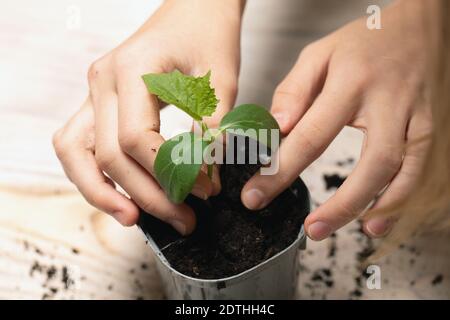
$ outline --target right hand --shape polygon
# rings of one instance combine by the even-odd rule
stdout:
[[[396,1],[383,10],[383,30],[367,30],[366,18],[358,19],[312,44],[300,54],[295,66],[278,87],[275,93],[271,111],[280,124],[281,132],[288,135],[278,150],[279,170],[275,175],[262,175],[258,173],[249,180],[242,190],[242,200],[249,209],[258,210],[264,207],[291,184],[328,146],[346,125],[361,129],[365,136],[360,160],[353,171],[332,197],[308,215],[303,226],[312,240],[322,240],[364,213],[372,201],[376,200],[374,209],[390,208],[407,199],[417,182],[428,154],[427,137],[432,130],[431,108],[427,98],[426,73],[429,56],[426,37],[428,33],[424,24],[417,22],[423,20],[429,1]],[[370,237],[382,237],[389,233],[397,217],[396,212],[373,217],[364,221],[364,229]]]
[[[123,225],[134,225],[138,220],[139,207],[171,225],[183,235],[191,233],[195,227],[195,215],[191,208],[184,204],[177,205],[170,202],[154,177],[153,167],[158,148],[165,141],[159,133],[160,124],[158,100],[149,94],[141,78],[142,74],[168,72],[177,69],[184,73],[203,76],[208,70],[212,70],[212,84],[220,101],[217,111],[206,121],[211,128],[219,123],[222,116],[232,108],[236,96],[240,55],[240,24],[243,7],[243,0],[167,0],[136,33],[119,46],[92,64],[88,73],[90,91],[89,97],[75,116],[61,129],[55,133],[53,140],[56,152],[69,179],[75,184],[87,201],[95,207],[110,214]],[[220,191],[220,183],[211,183],[205,173],[201,172],[192,193],[204,199]],[[127,192],[131,199],[119,193],[114,186],[114,182],[118,184]]]

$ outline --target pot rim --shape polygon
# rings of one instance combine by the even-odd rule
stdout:
[[[188,276],[178,271],[171,266],[158,246],[154,241],[150,234],[146,233],[138,225],[138,228],[144,235],[149,245],[152,249],[157,257],[164,266],[166,268],[172,273],[181,278],[191,283],[201,287],[216,287],[219,285],[223,284],[227,286],[246,279],[252,276],[259,274],[282,256],[295,247],[296,250],[304,249],[306,244],[306,235],[304,231],[304,226],[303,223],[297,237],[291,244],[284,249],[268,259],[236,275],[215,279],[205,279]],[[298,179],[305,189],[308,201],[307,206],[309,212],[311,209],[311,197],[308,189],[303,180],[299,177]]]
[[[215,287],[220,283],[232,284],[243,280],[249,277],[257,274],[261,272],[269,266],[276,260],[287,252],[297,247],[294,249],[299,249],[302,247],[301,244],[306,241],[306,236],[304,232],[304,226],[302,226],[296,240],[287,247],[273,256],[266,260],[240,273],[235,275],[222,278],[215,279],[211,279],[195,278],[184,274],[178,271],[171,266],[168,262],[164,255],[156,244],[150,236],[144,233],[142,229],[139,228],[144,234],[148,241],[148,243],[153,250],[157,257],[168,270],[173,273],[179,277],[184,279],[192,283],[203,284],[207,286],[209,285]]]

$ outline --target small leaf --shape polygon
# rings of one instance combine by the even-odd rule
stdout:
[[[224,131],[229,129],[238,130],[233,133],[247,136],[260,142],[266,144],[270,149],[271,145],[271,129],[279,130],[279,126],[277,122],[269,112],[264,108],[260,106],[252,104],[248,104],[244,105],[241,105],[235,108],[223,117],[220,124],[220,130]],[[267,129],[267,136],[261,136],[260,134],[260,129]]]
[[[149,91],[153,94],[157,95],[159,99],[169,104],[172,104],[184,111],[196,120],[200,120],[205,116],[209,116],[213,114],[216,108],[218,101],[215,95],[215,90],[210,85],[210,79],[211,71],[202,77],[194,77],[182,74],[180,71],[176,70],[170,73],[154,74],[147,74],[142,77]]]
[[[207,147],[207,143],[189,131],[176,136],[162,144],[158,152],[155,162],[154,168],[156,177],[158,181],[167,194],[169,199],[175,203],[182,203],[191,191],[202,166],[203,154],[204,149]]]

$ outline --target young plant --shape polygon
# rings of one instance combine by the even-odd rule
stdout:
[[[142,77],[149,91],[163,101],[174,105],[188,114],[197,122],[202,130],[203,134],[197,135],[192,132],[186,132],[178,135],[164,142],[159,149],[156,157],[154,167],[156,178],[168,196],[170,200],[176,203],[182,203],[191,191],[202,166],[205,152],[223,132],[233,130],[234,134],[247,136],[271,147],[271,129],[279,130],[278,124],[268,111],[262,107],[252,104],[241,105],[235,108],[222,118],[219,128],[212,133],[202,119],[213,114],[219,101],[216,97],[214,88],[210,86],[210,71],[204,77],[194,77],[182,74],[180,71],[176,70],[170,73],[154,74],[147,74]],[[213,164],[208,164],[208,174],[211,178]],[[267,134],[263,137],[260,129],[264,129]]]

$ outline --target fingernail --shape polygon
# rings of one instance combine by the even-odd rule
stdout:
[[[244,205],[248,208],[252,210],[256,210],[262,208],[264,204],[265,200],[265,197],[262,191],[258,189],[251,189],[244,193]]]
[[[178,220],[171,220],[170,223],[181,235],[186,235],[186,232],[187,228],[185,224],[182,221]]]
[[[375,237],[382,237],[385,235],[389,232],[392,225],[392,221],[388,218],[382,217],[378,217],[368,220],[365,226],[370,236]]]
[[[207,200],[209,196],[208,195],[207,193],[202,187],[198,185],[194,185],[193,189],[192,189],[191,193],[201,199],[206,200]]]
[[[332,230],[330,226],[326,223],[319,221],[317,221],[310,225],[308,229],[308,234],[310,238],[317,241],[322,240],[328,237],[332,232]]]
[[[284,114],[280,113],[277,113],[273,114],[273,116],[277,121],[280,127],[281,128],[282,128],[286,125],[287,121],[286,116]]]

